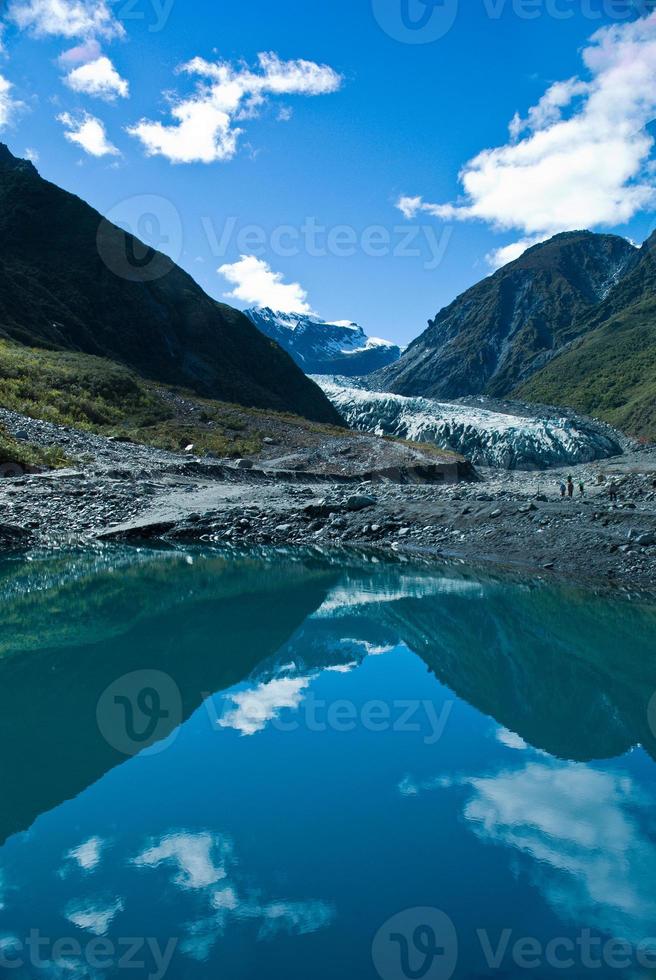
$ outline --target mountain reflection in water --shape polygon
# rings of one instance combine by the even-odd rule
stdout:
[[[389,915],[412,906],[435,906],[448,912],[461,934],[510,926],[526,935],[553,936],[584,927],[639,944],[656,918],[653,789],[656,608],[650,604],[458,570],[299,554],[224,555],[218,552],[116,549],[0,565],[0,766],[4,800],[0,818],[0,942],[10,943],[37,927],[59,936],[140,935],[177,940],[168,976],[189,976],[189,969],[223,968],[230,977],[306,976],[328,977],[348,967],[353,976],[375,976],[370,940]],[[166,712],[146,750],[129,758],[103,726],[98,707],[122,678],[141,675],[167,678],[179,699],[179,712]],[[456,976],[488,975],[473,941],[459,959]]]

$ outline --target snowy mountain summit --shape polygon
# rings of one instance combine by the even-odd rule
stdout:
[[[402,353],[401,348],[388,341],[369,337],[360,325],[346,321],[326,322],[319,317],[305,314],[277,312],[267,308],[255,308],[244,312],[260,331],[280,344],[307,374],[328,375],[336,374],[347,377],[363,376],[388,366],[398,360]]]

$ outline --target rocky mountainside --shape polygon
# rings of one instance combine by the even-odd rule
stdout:
[[[626,274],[604,300],[581,323],[582,336],[519,389],[518,395],[528,399],[563,403],[605,419],[632,434],[656,440],[656,232],[637,253]]]
[[[567,345],[590,328],[585,317],[609,296],[618,282],[635,267],[637,249],[621,237],[584,232],[564,233],[528,250],[524,255],[465,292],[429,322],[429,327],[407,350],[400,360],[372,377],[372,385],[380,391],[444,399],[481,394],[504,398],[534,374]]]
[[[319,383],[345,420],[354,428],[382,436],[393,436],[439,446],[462,454],[475,465],[514,470],[538,470],[553,466],[585,463],[621,455],[623,439],[605,425],[554,410],[536,409],[515,403],[500,404],[484,398],[469,399],[469,403],[445,403],[431,399],[373,392],[341,378],[318,378]]]
[[[267,308],[247,309],[246,314],[260,331],[275,341],[289,353],[306,374],[327,375],[337,374],[350,377],[367,375],[397,361],[401,355],[401,348],[388,341],[368,337],[363,328],[354,323],[344,322],[329,323],[310,315],[282,313]]]
[[[18,160],[0,143],[0,336],[21,345],[98,355],[127,366],[145,378],[185,387],[205,397],[256,407],[294,412],[316,421],[338,423],[340,418],[317,386],[307,379],[284,350],[262,335],[243,314],[210,298],[191,278],[164,255],[148,247],[108,221],[80,199],[41,178],[30,162]]]

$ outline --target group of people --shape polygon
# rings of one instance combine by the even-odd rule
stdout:
[[[560,486],[561,497],[564,498],[567,496],[573,498],[575,490],[575,483],[571,474],[567,479],[567,483],[561,481]],[[579,493],[581,497],[585,497],[585,485],[583,481],[579,481]]]
[[[561,480],[560,487],[560,492],[563,500],[566,496],[573,499],[575,491],[575,486],[573,476],[569,475],[566,483]],[[609,487],[609,494],[611,502],[616,502],[618,499],[619,489],[616,483],[612,482]],[[584,483],[581,479],[578,484],[579,493],[581,497],[585,497],[586,493],[586,488]]]

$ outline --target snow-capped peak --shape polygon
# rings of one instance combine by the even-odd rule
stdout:
[[[350,320],[326,321],[315,315],[276,312],[268,308],[247,310],[246,314],[259,329],[286,349],[306,373],[323,374],[339,373],[346,376],[366,375],[392,363],[400,357],[401,349],[390,341],[369,337],[361,326]]]

